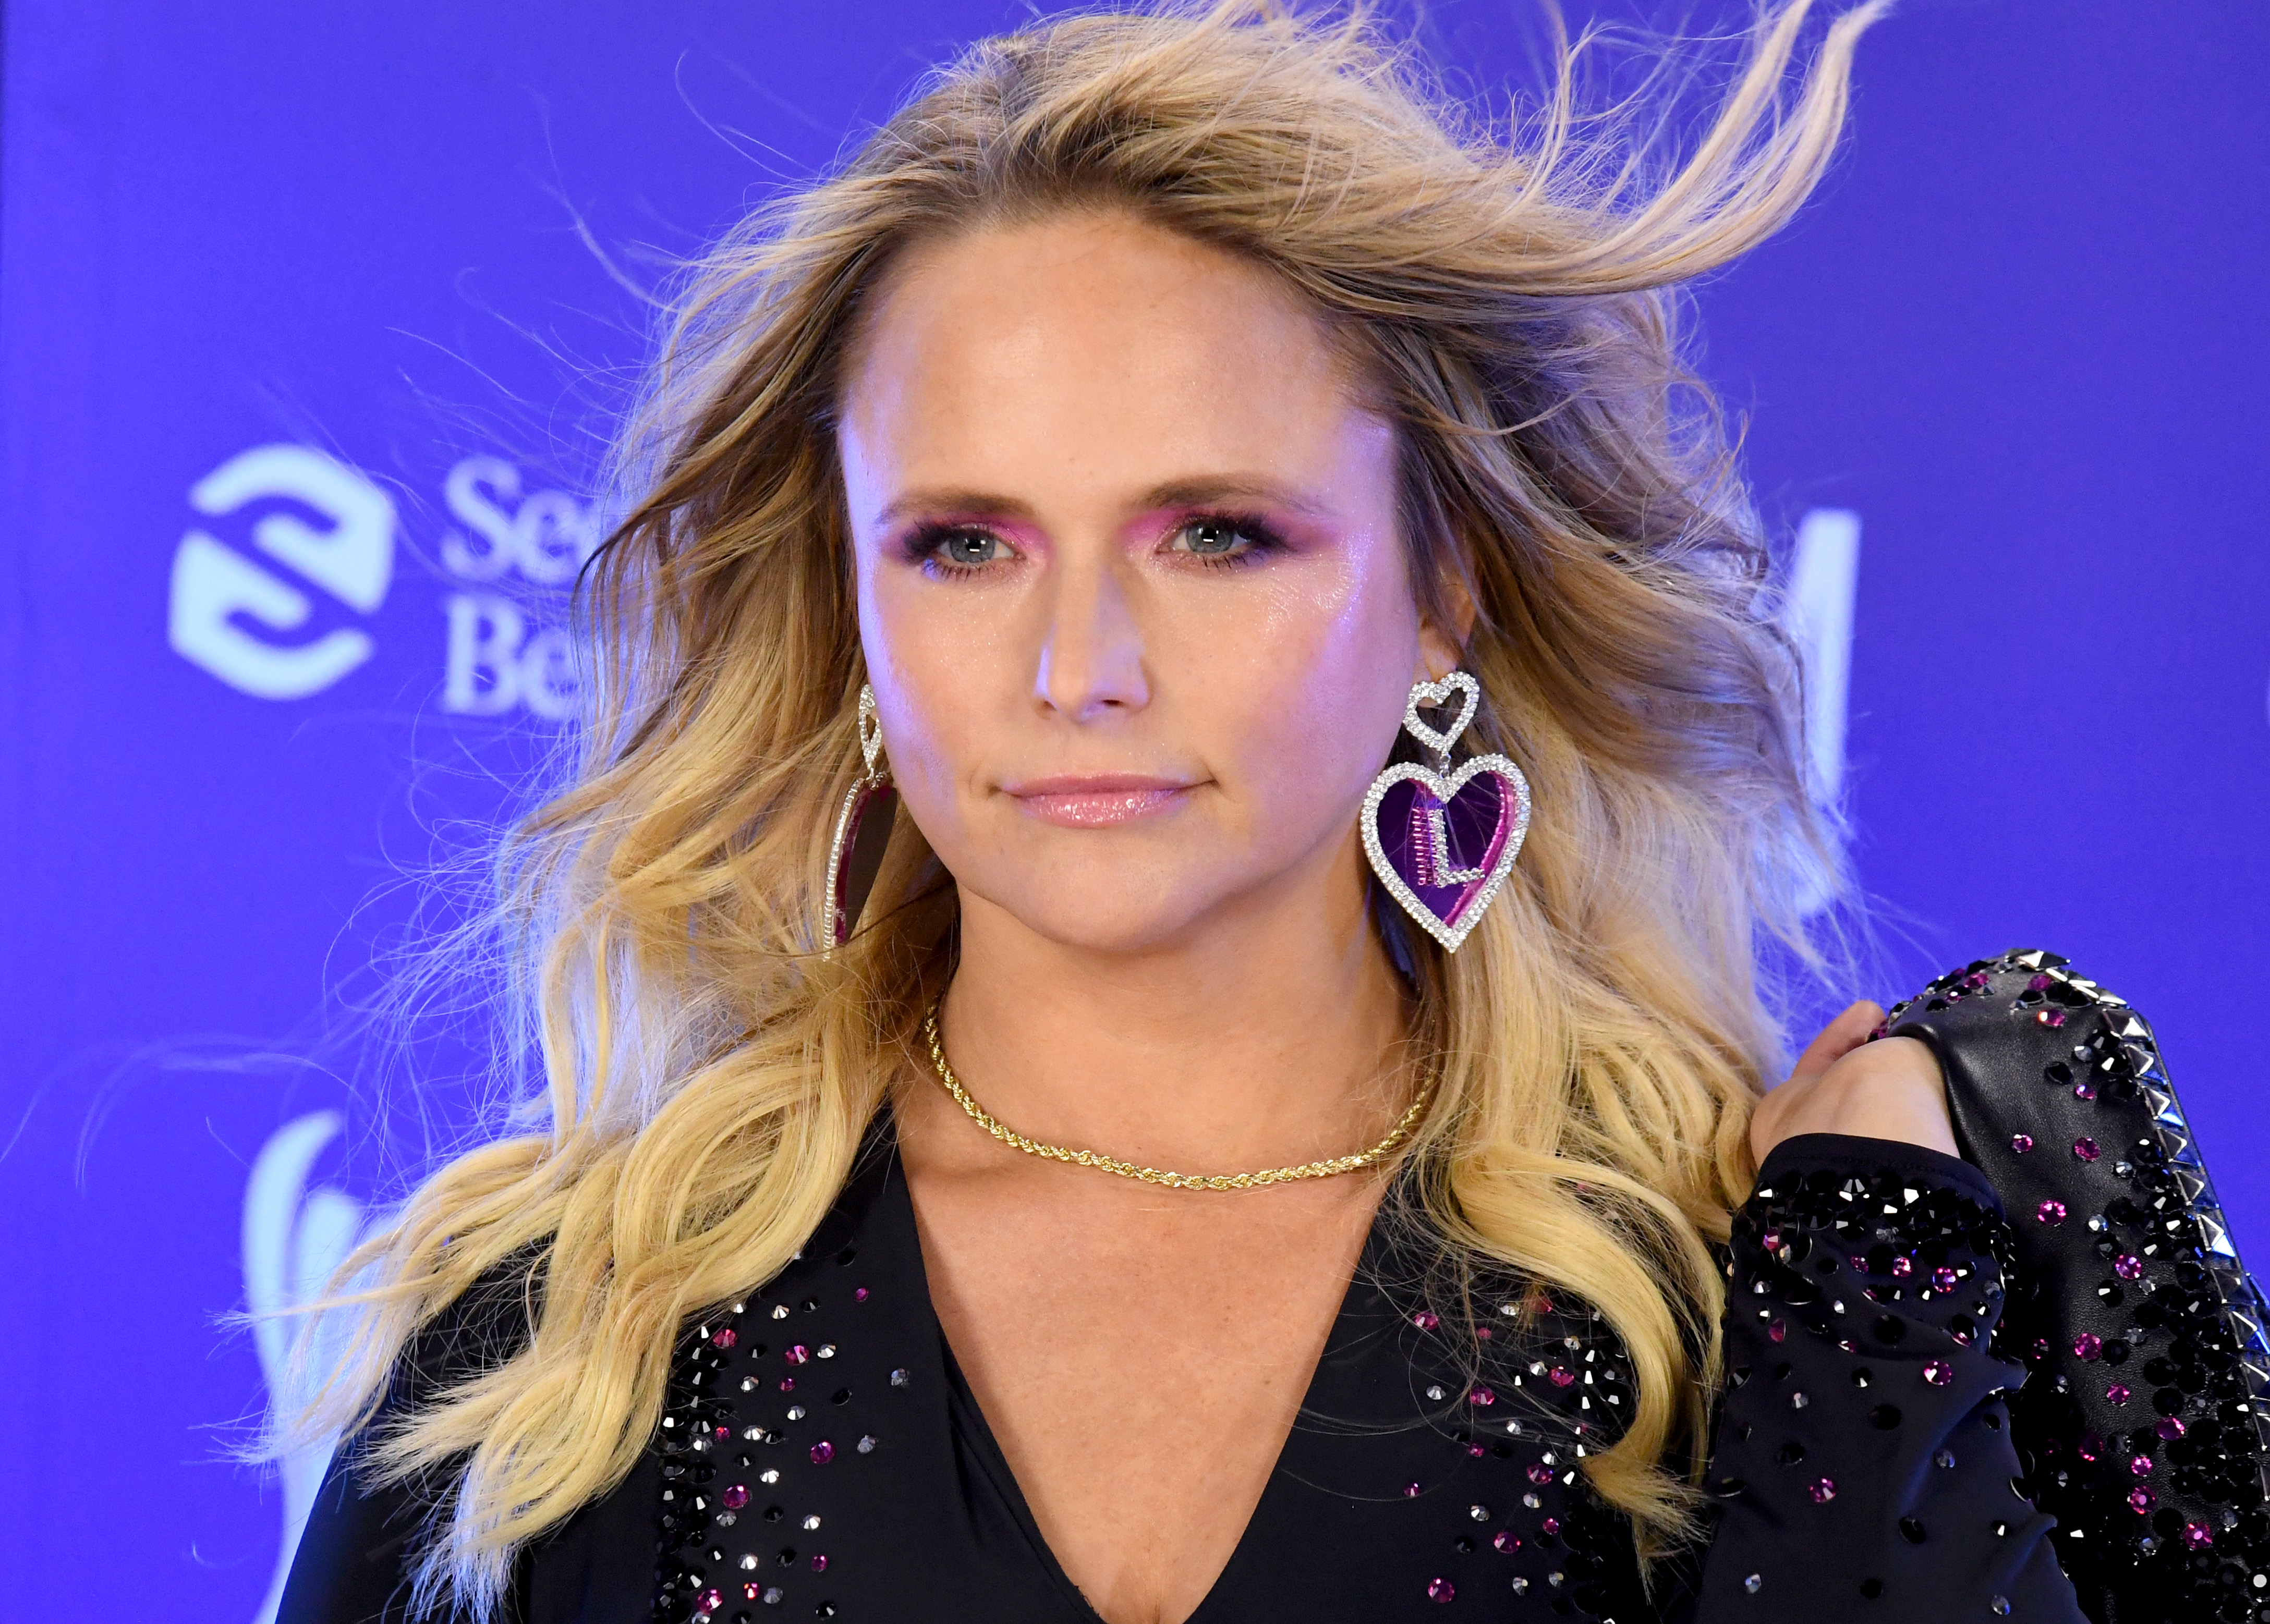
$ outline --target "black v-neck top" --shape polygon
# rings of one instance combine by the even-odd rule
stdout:
[[[1735,1227],[1724,1334],[1727,1369],[1705,1485],[1707,1541],[1658,1562],[1643,1585],[1629,1521],[1592,1493],[1584,1462],[1618,1436],[1635,1401],[1631,1365],[1604,1318],[1512,1280],[1450,1279],[1391,1198],[1370,1234],[1296,1421],[1245,1531],[1189,1624],[1276,1619],[1377,1624],[1397,1620],[1788,1620],[1863,1616],[2081,1619],[2046,1541],[2055,1524],[2012,1489],[2021,1473],[2000,1395],[2020,1373],[1992,1348],[2010,1240],[1993,1191],[1975,1167],[1907,1144],[1813,1134],[1778,1147]],[[686,1327],[654,1442],[624,1483],[523,1551],[510,1601],[517,1624],[747,1624],[787,1618],[983,1624],[1099,1624],[1048,1546],[935,1319],[907,1183],[891,1139],[877,1136],[820,1230],[779,1279]],[[360,1437],[343,1444],[319,1494],[280,1610],[279,1624],[364,1624],[407,1619],[409,1560],[434,1490],[361,1481]],[[523,1265],[498,1271],[413,1343],[381,1418],[511,1353],[528,1332]],[[1110,1392],[1095,1394],[1094,1447],[1108,1452],[1119,1423]]]

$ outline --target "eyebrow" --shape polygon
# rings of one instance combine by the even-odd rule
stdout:
[[[1237,500],[1263,501],[1304,515],[1315,515],[1325,511],[1317,502],[1279,483],[1257,475],[1227,475],[1189,478],[1165,482],[1145,492],[1134,505],[1139,511],[1173,507],[1196,507]],[[933,487],[905,492],[881,510],[877,522],[886,526],[918,512],[980,513],[1026,519],[1034,516],[1030,504],[1015,498],[968,487]]]

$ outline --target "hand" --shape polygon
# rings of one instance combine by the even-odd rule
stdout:
[[[1754,1111],[1749,1135],[1754,1160],[1761,1165],[1776,1145],[1798,1134],[1823,1132],[1891,1139],[1957,1155],[1942,1073],[1930,1046],[1917,1039],[1902,1037],[1866,1042],[1867,1034],[1885,1018],[1881,1006],[1866,1000],[1851,1005],[1827,1026],[1805,1049],[1788,1080],[1769,1091]]]

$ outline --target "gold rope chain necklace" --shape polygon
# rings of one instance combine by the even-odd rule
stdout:
[[[924,1027],[931,1063],[939,1081],[968,1116],[995,1139],[1026,1153],[1064,1163],[1096,1168],[1123,1177],[1174,1189],[1219,1190],[1242,1190],[1339,1175],[1376,1165],[1392,1154],[1410,1138],[1432,1100],[1432,1087],[1421,1090],[1390,1132],[1376,1145],[1358,1153],[1294,1166],[1224,1175],[1191,1175],[1134,1164],[1097,1151],[1068,1148],[1033,1139],[997,1120],[972,1096],[955,1076],[945,1055],[939,1025],[939,1004],[932,1004]]]

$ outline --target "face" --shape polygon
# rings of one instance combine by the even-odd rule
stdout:
[[[1232,915],[1329,908],[1359,918],[1364,872],[1355,816],[1395,737],[1412,682],[1450,670],[1456,654],[1417,611],[1396,522],[1396,437],[1353,393],[1346,366],[1316,318],[1264,271],[1234,256],[1117,214],[1072,214],[952,239],[916,252],[895,269],[871,315],[842,403],[840,444],[856,552],[860,628],[891,768],[909,813],[960,886],[967,911],[990,907],[1050,940],[1111,952],[1162,948]]]

